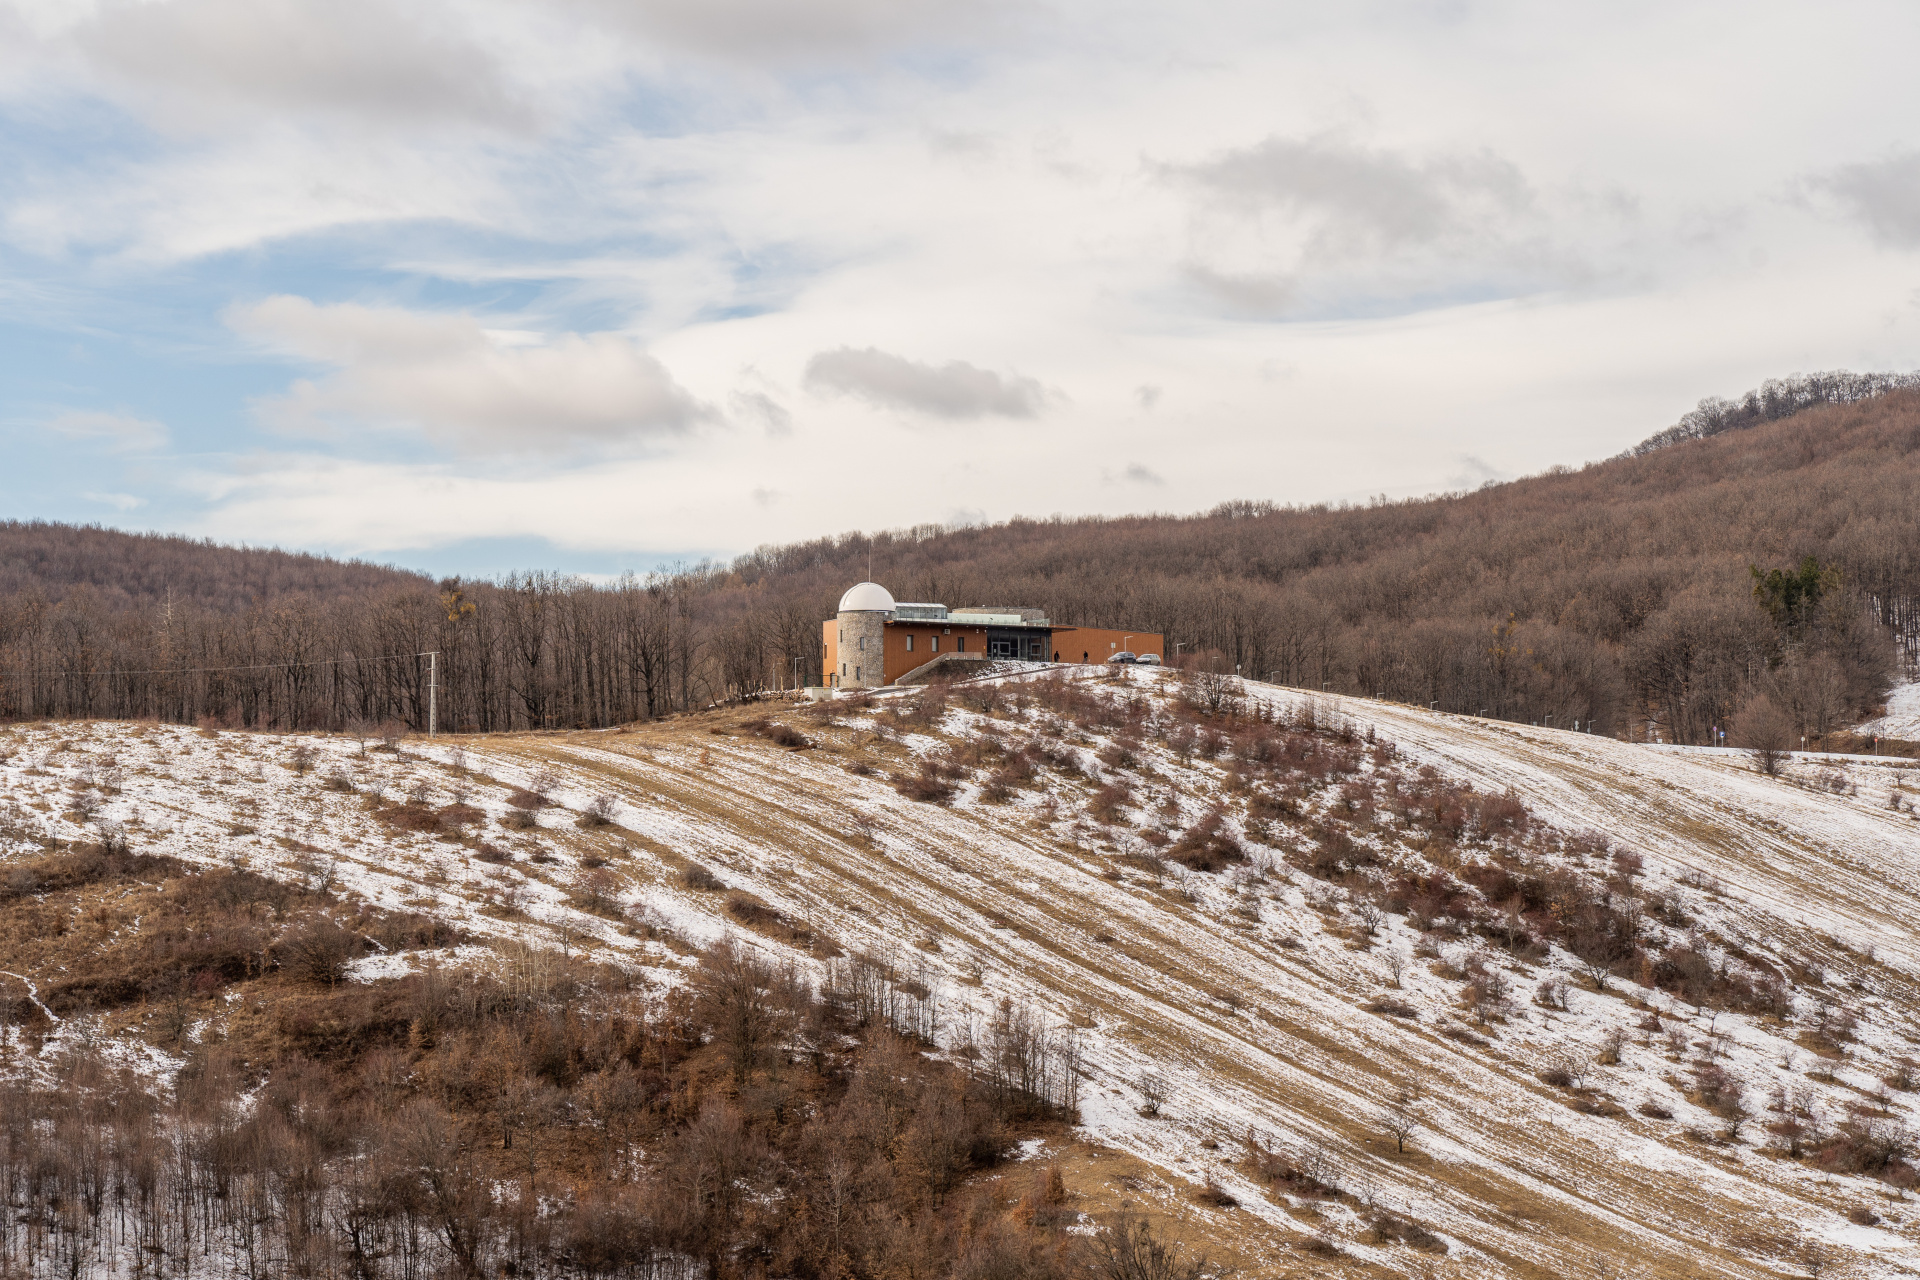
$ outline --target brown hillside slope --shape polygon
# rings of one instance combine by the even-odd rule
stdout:
[[[0,520],[0,598],[21,597],[38,602],[60,602],[76,592],[89,593],[91,605],[108,613],[173,604],[175,609],[238,613],[259,602],[296,595],[316,597],[361,596],[383,588],[419,584],[420,576],[391,567],[266,548],[232,547],[183,537],[36,521]]]
[[[1759,776],[1745,757],[1678,753],[1588,736],[1258,687],[1210,712],[1171,673],[1138,672],[891,693],[868,704],[729,710],[615,734],[504,735],[362,755],[354,741],[66,724],[10,731],[11,841],[91,832],[69,798],[112,782],[102,815],[153,854],[333,885],[382,909],[424,912],[466,933],[593,956],[661,992],[688,982],[687,953],[730,936],[826,985],[851,981],[850,957],[872,960],[878,1012],[974,1072],[1001,1001],[1039,1011],[1055,1036],[1075,1028],[1081,1125],[1070,1148],[1045,1135],[1076,1215],[1128,1202],[1174,1219],[1254,1275],[1582,1275],[1636,1268],[1651,1276],[1899,1275],[1920,1267],[1920,1228],[1906,1200],[1920,1014],[1920,851],[1912,774],[1886,762],[1794,762],[1782,779]],[[207,1044],[247,1034],[245,1004],[207,995],[194,1013]],[[762,1205],[796,1204],[776,1162],[739,1172]],[[550,1122],[586,1142],[596,1122],[584,1096]],[[685,1079],[647,1097],[664,1117],[689,1115]],[[391,1022],[386,1047],[402,1053],[419,1033]],[[638,1156],[633,1178],[668,1174]],[[447,966],[492,963],[446,952]]]

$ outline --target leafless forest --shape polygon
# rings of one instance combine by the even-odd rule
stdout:
[[[1438,498],[1343,507],[1282,508],[1246,501],[1192,517],[1018,520],[986,528],[928,527],[765,548],[732,562],[651,573],[604,586],[549,572],[440,584],[396,570],[58,526],[13,524],[0,529],[0,715],[132,716],[264,727],[342,727],[391,721],[425,725],[429,650],[440,653],[440,726],[461,731],[614,725],[817,677],[820,621],[869,563],[899,599],[1043,606],[1057,622],[1162,630],[1181,653],[1262,679],[1619,734],[1704,743],[1718,726],[1767,725],[1764,736],[1826,733],[1871,709],[1902,661],[1920,655],[1920,392],[1896,386],[1802,394],[1790,388],[1703,410],[1622,458]],[[1811,574],[1812,590],[1788,603],[1757,598],[1754,571]]]
[[[0,1071],[0,1274],[75,1279],[96,1275],[414,1278],[440,1276],[615,1277],[930,1275],[1053,1277],[1073,1272],[1056,1183],[1041,1182],[1013,1216],[963,1181],[1009,1156],[1017,1137],[1057,1132],[1075,1109],[1073,1042],[1026,1008],[1008,1004],[975,1032],[970,1071],[931,1060],[918,1050],[938,1022],[937,995],[881,959],[846,955],[830,962],[826,990],[730,941],[709,947],[687,986],[665,996],[638,989],[629,970],[526,947],[509,950],[498,976],[437,970],[372,985],[342,980],[348,962],[367,950],[446,945],[445,925],[363,909],[340,924],[340,901],[239,870],[202,871],[164,859],[86,847],[10,865],[0,915],[12,929],[82,911],[138,921],[73,954],[41,999],[0,998],[0,1062],[30,1069]],[[53,1018],[131,1009],[189,1059],[170,1090],[104,1062],[84,1044],[42,1055]],[[178,1038],[225,995],[242,1011],[218,1046]],[[968,1029],[940,1026],[950,1043]]]

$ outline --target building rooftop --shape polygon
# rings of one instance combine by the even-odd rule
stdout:
[[[849,589],[840,601],[839,612],[885,612],[894,621],[955,623],[976,626],[1045,628],[1051,626],[1044,610],[1027,607],[1004,606],[952,609],[939,602],[896,602],[885,588],[873,582],[863,582]]]

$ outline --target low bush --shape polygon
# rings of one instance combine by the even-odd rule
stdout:
[[[576,825],[585,828],[597,828],[610,825],[619,806],[619,800],[610,794],[602,793],[594,797],[576,820]]]
[[[955,793],[955,788],[929,766],[924,764],[919,772],[910,774],[895,774],[892,778],[894,789],[907,798],[921,802],[943,805],[950,803]]]
[[[1375,1244],[1398,1243],[1421,1252],[1444,1255],[1450,1248],[1442,1238],[1420,1224],[1382,1209],[1375,1209],[1365,1219],[1367,1229],[1362,1238],[1365,1243]]]
[[[304,979],[329,986],[337,985],[345,976],[347,966],[360,949],[361,941],[357,935],[333,921],[322,917],[310,922],[281,941],[275,948],[282,968]]]
[[[546,806],[549,802],[545,796],[537,794],[524,788],[516,787],[510,792],[507,802],[512,807],[523,810],[535,810]]]
[[[1399,1000],[1390,998],[1379,998],[1362,1006],[1365,1011],[1381,1015],[1409,1019],[1417,1019],[1418,1011],[1411,1005]]]
[[[694,861],[688,860],[682,869],[680,878],[684,887],[695,890],[712,891],[722,890],[726,887],[723,881],[704,865]]]
[[[1735,1119],[1745,1115],[1745,1085],[1717,1063],[1710,1061],[1696,1062],[1692,1069],[1693,1079],[1692,1101],[1724,1119]]]
[[[1201,1186],[1194,1191],[1191,1197],[1194,1202],[1210,1208],[1227,1209],[1238,1207],[1240,1202],[1233,1194],[1221,1186],[1210,1173]]]
[[[1217,809],[1210,812],[1186,831],[1165,850],[1165,857],[1194,871],[1216,872],[1247,860],[1246,851],[1227,828],[1224,813]]]
[[[408,801],[402,804],[381,807],[375,811],[377,817],[387,825],[397,830],[420,833],[438,833],[443,829],[440,815],[423,804]]]

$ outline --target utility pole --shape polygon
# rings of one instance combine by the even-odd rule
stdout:
[[[430,651],[417,656],[427,656],[429,660],[429,720],[428,729],[430,738],[437,735],[437,665],[438,651]]]

